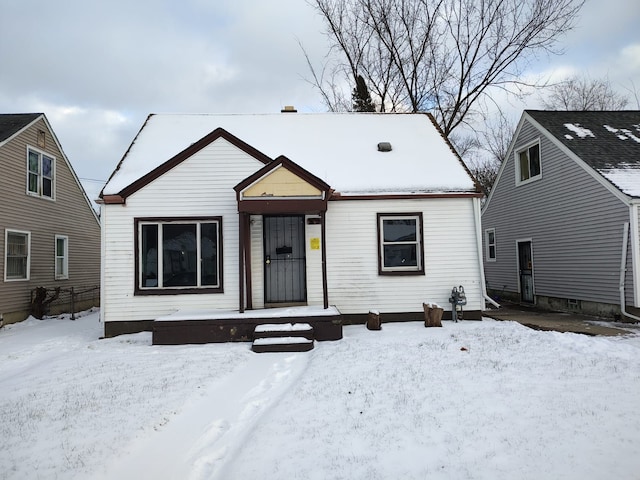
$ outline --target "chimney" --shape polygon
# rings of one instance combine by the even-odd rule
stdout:
[[[285,105],[281,111],[281,113],[297,113],[297,111],[294,106],[287,105],[286,107]]]

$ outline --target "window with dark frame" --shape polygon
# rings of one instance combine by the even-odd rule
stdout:
[[[378,214],[379,274],[424,274],[423,257],[422,230],[422,214]]]
[[[524,182],[535,178],[541,176],[540,145],[537,143],[518,152],[519,178],[519,182]]]
[[[217,217],[213,219],[197,220],[138,221],[139,246],[138,251],[139,272],[138,289],[146,291],[181,289],[222,289],[221,268],[221,218]]]
[[[28,147],[27,160],[27,190],[28,194],[53,199],[54,197],[54,180],[55,158],[44,153]]]
[[[30,232],[24,232],[14,231],[6,230],[5,267],[5,280],[29,280],[30,255]]]

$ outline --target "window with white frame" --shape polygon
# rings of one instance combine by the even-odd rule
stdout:
[[[487,261],[496,261],[496,241],[495,228],[485,230],[485,257]]]
[[[27,150],[27,190],[30,195],[38,196],[46,198],[53,199],[55,194],[54,171],[55,173],[55,158],[30,147]]]
[[[541,170],[540,147],[539,143],[535,143],[517,152],[517,167],[518,183],[527,182],[539,178],[541,175]]]
[[[423,260],[422,219],[422,213],[411,213],[407,214],[378,214],[379,274],[424,274]]]
[[[59,280],[64,279],[68,279],[69,274],[68,269],[68,236],[56,235],[55,240],[55,279]]]
[[[222,291],[222,260],[221,217],[203,219],[158,220],[148,221],[143,219],[137,220],[138,244],[137,260],[138,264],[138,293],[180,289],[196,289],[210,291]]]
[[[5,232],[5,280],[9,281],[18,280],[28,280],[30,273],[30,232],[7,230]]]

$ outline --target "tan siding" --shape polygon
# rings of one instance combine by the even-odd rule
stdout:
[[[126,205],[107,205],[104,221],[107,229],[104,251],[105,265],[103,288],[103,300],[109,307],[103,310],[103,318],[106,322],[147,320],[182,309],[238,309],[238,218],[236,198],[233,186],[260,168],[262,164],[222,139],[219,139],[127,199]],[[224,293],[208,294],[134,296],[134,218],[151,216],[162,217],[206,216],[221,216],[223,220],[223,279]]]
[[[1,280],[4,279],[4,235],[6,229],[31,231],[31,275],[29,282],[3,282],[0,292],[0,313],[28,310],[29,291],[37,286],[68,288],[72,286],[79,287],[99,284],[100,266],[100,232],[99,225],[83,193],[44,121],[40,120],[0,148],[0,158],[3,174],[0,178],[0,227],[1,231],[0,252]],[[28,145],[55,157],[55,201],[27,195],[26,158]],[[54,280],[55,244],[55,234],[69,237],[69,280]],[[46,131],[46,148],[40,148],[37,143],[37,130]]]

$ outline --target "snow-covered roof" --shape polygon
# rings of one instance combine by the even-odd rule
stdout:
[[[434,124],[431,117],[425,114],[305,113],[281,113],[277,114],[154,114],[149,117],[103,190],[103,195],[115,195],[213,131],[221,128],[272,159],[283,155],[324,181],[342,195],[449,192],[477,192],[475,182],[462,162]],[[390,142],[392,150],[388,152],[377,151],[379,142]]]
[[[565,146],[622,192],[632,197],[640,197],[640,111],[541,111],[527,110],[526,113],[530,116]]]

